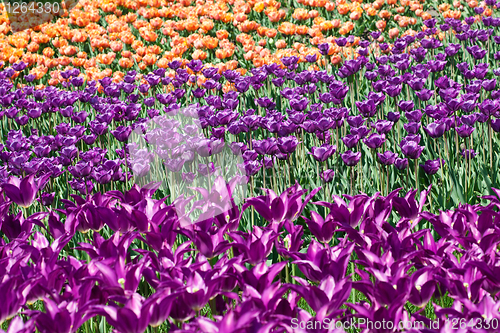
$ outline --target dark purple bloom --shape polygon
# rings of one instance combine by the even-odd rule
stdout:
[[[376,106],[374,102],[374,101],[369,99],[369,100],[362,101],[360,102],[356,102],[356,108],[357,106],[359,112],[365,117],[372,117],[375,115],[376,111]]]
[[[111,131],[111,133],[118,141],[122,142],[126,142],[128,139],[132,131],[131,127],[129,126],[118,126],[116,129],[116,130]]]
[[[387,151],[383,153],[377,153],[378,159],[381,164],[386,165],[393,165],[398,155],[397,154],[390,151]]]
[[[420,164],[420,165],[424,170],[426,174],[431,175],[436,174],[439,169],[441,165],[441,163],[446,163],[444,162],[446,161],[437,159],[435,160],[428,160],[424,163],[426,164]]]
[[[35,179],[35,175],[33,174],[22,179],[22,180],[16,177],[11,177],[8,182],[3,184],[2,187],[4,191],[8,198],[18,205],[24,208],[28,207],[32,204],[35,199],[37,192],[43,188],[51,175],[45,175],[39,179]]]
[[[478,106],[480,110],[484,115],[489,116],[494,115],[499,108],[498,102],[487,99],[480,104]]]
[[[49,193],[44,192],[44,193],[41,194],[40,198],[38,198],[38,201],[44,206],[50,206],[54,200],[55,192]]]
[[[350,167],[357,165],[361,157],[361,152],[356,152],[358,153],[353,152],[350,150],[349,150],[342,154],[341,153],[341,157],[343,161],[347,166],[352,166]]]
[[[424,146],[419,146],[417,142],[412,140],[409,140],[406,138],[401,141],[401,142],[400,146],[403,154],[408,157],[412,159],[418,159],[420,156],[424,148]]]
[[[408,168],[408,159],[406,158],[396,158],[394,162],[395,167],[399,170],[403,170],[407,168]]]
[[[350,116],[346,118],[347,123],[353,128],[357,128],[362,126],[363,125],[365,121],[360,114],[357,116]]]
[[[295,151],[296,148],[299,143],[299,142],[295,136],[290,136],[286,137],[280,138],[278,140],[278,147],[280,151],[284,154],[289,154]]]
[[[320,147],[312,147],[310,152],[307,153],[311,154],[316,161],[323,162],[327,160],[328,158],[334,154],[336,150],[336,146],[328,145],[329,144],[325,144]]]
[[[349,134],[342,138],[342,140],[345,146],[349,149],[353,148],[354,147],[359,143],[357,142],[361,139],[357,135]]]
[[[478,153],[473,150],[474,149],[463,149],[460,154],[466,159],[468,160],[475,157]]]
[[[433,90],[423,89],[419,91],[416,91],[415,93],[419,99],[423,101],[427,101],[434,95],[434,91]]]
[[[363,141],[369,148],[374,149],[380,148],[384,143],[386,140],[385,135],[380,135],[376,133],[372,133],[370,136],[364,139],[363,140]]]
[[[390,85],[385,88],[385,92],[391,97],[395,97],[399,95],[401,92],[402,86],[400,85]]]
[[[422,116],[422,112],[420,110],[416,110],[414,111],[410,111],[405,114],[406,117],[409,122],[417,122],[417,123],[421,121]]]
[[[372,127],[380,134],[386,134],[390,132],[392,128],[393,124],[394,123],[388,120],[380,120],[373,124],[372,123]]]
[[[325,170],[321,173],[320,178],[326,183],[330,183],[334,178],[335,173],[334,170],[328,169],[326,170]]]
[[[424,126],[424,130],[430,137],[434,138],[438,138],[442,136],[445,133],[446,129],[446,124],[443,122],[434,122],[429,124],[425,128]]]
[[[420,123],[415,122],[411,122],[403,125],[404,129],[410,134],[415,134],[419,131],[420,127]]]
[[[395,123],[397,123],[399,121],[400,117],[400,113],[396,112],[389,112],[387,115],[387,119],[392,122]]]

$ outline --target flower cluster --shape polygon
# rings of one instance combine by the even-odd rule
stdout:
[[[73,196],[73,200],[66,200],[63,209],[40,212],[28,216],[8,209],[17,198],[13,188],[5,187],[6,200],[2,195],[1,230],[5,239],[0,245],[3,301],[0,307],[0,324],[10,323],[8,332],[76,332],[84,324],[86,332],[106,330],[110,325],[118,332],[144,332],[147,328],[192,331],[249,331],[264,327],[276,332],[285,332],[297,328],[293,320],[349,322],[357,318],[372,321],[438,322],[487,320],[492,327],[500,318],[497,291],[500,284],[496,270],[500,191],[495,189],[496,196],[487,197],[488,206],[461,205],[455,209],[435,215],[424,209],[428,190],[408,192],[404,197],[398,197],[399,189],[385,196],[347,195],[347,202],[335,195],[333,202],[314,202],[312,206],[327,209],[324,216],[315,209],[303,210],[319,189],[308,194],[296,184],[278,196],[270,189],[264,195],[248,199],[242,210],[253,207],[258,214],[258,226],[242,231],[242,214],[237,206],[222,214],[196,224],[186,223],[173,206],[154,198],[155,189],[134,187],[126,192],[112,191],[87,197]],[[36,194],[39,185],[28,180],[20,185]],[[299,215],[305,224],[297,223]],[[431,332],[423,328],[415,332]]]
[[[39,83],[54,85],[64,82],[65,78],[60,75],[61,71],[73,68],[80,68],[88,80],[110,77],[121,81],[126,70],[133,69],[146,73],[157,68],[167,68],[169,62],[175,59],[200,59],[224,68],[234,68],[234,62],[246,69],[280,61],[283,57],[295,55],[306,63],[306,56],[314,57],[318,65],[330,63],[337,64],[352,56],[363,55],[366,51],[359,47],[360,36],[355,32],[376,30],[384,33],[375,37],[381,44],[385,41],[393,42],[395,38],[415,34],[423,29],[442,39],[451,31],[449,25],[443,25],[436,29],[428,29],[422,22],[433,17],[420,1],[397,0],[377,1],[364,4],[342,0],[332,1],[302,0],[294,3],[271,0],[249,2],[241,0],[226,2],[209,1],[201,3],[189,1],[176,2],[164,1],[127,1],[122,3],[97,0],[87,1],[65,1],[57,13],[7,15],[7,7],[0,5],[3,14],[0,19],[0,60],[11,65],[21,60],[30,65],[31,73]],[[463,13],[468,16],[473,15],[478,19],[490,17],[497,6],[494,0],[479,4],[474,0],[463,6],[458,0],[451,5],[444,3],[433,9],[440,18],[459,19]],[[327,43],[331,46],[326,56],[320,53],[322,43]],[[26,8],[38,8],[39,4],[31,1]]]

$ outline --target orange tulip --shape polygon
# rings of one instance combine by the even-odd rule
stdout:
[[[398,28],[393,28],[389,30],[389,38],[393,39],[399,36],[399,32],[400,33]]]
[[[263,11],[265,7],[265,6],[264,2],[260,1],[260,2],[255,3],[254,8],[253,7],[254,11],[255,11],[259,13]]]
[[[163,23],[163,21],[160,17],[156,17],[150,20],[150,22],[151,26],[156,30],[160,29]]]
[[[144,57],[146,54],[147,49],[145,47],[141,46],[136,49],[136,54],[142,57]]]
[[[126,69],[130,68],[134,65],[133,61],[127,58],[121,58],[118,63],[121,68],[125,68]]]
[[[243,13],[239,13],[235,15],[234,18],[235,21],[240,23],[246,21],[247,19],[247,15]]]
[[[427,12],[423,12],[421,16],[422,19],[424,20],[428,20],[432,18],[432,16]]]
[[[50,58],[54,55],[54,52],[52,48],[48,47],[46,47],[42,52],[42,53],[45,57]]]
[[[268,17],[271,22],[275,23],[279,22],[282,18],[282,17],[278,11],[271,11],[270,13],[269,11]]]
[[[71,63],[71,59],[67,57],[59,57],[58,60],[58,64],[64,67],[69,65]]]
[[[342,61],[342,60],[341,56],[337,55],[331,57],[331,62],[332,64],[337,65],[341,63]]]
[[[335,10],[335,4],[332,2],[327,2],[325,6],[324,6],[327,11],[330,12]]]
[[[63,48],[61,53],[67,56],[71,56],[75,55],[78,51],[78,49],[74,46],[67,46]]]
[[[291,35],[295,34],[297,28],[296,27],[293,23],[285,22],[278,27],[278,31],[286,35]]]
[[[218,40],[219,39],[208,36],[205,36],[203,39],[203,43],[206,48],[209,49],[214,49],[217,47],[218,43]]]
[[[438,7],[439,11],[442,12],[446,11],[450,9],[450,4],[446,3],[442,3],[444,4],[440,4]]]
[[[339,4],[337,7],[337,11],[342,15],[346,15],[350,10],[350,4]]]
[[[381,30],[382,32],[385,29],[386,25],[386,21],[382,20],[380,20],[376,22],[376,25],[377,29]]]
[[[157,59],[157,56],[154,54],[148,54],[143,57],[143,63],[147,66],[151,66],[156,63]]]
[[[34,42],[32,42],[28,44],[27,49],[28,51],[33,53],[37,52],[39,48],[39,44]]]
[[[226,39],[229,37],[229,33],[225,30],[218,30],[216,33],[216,35],[219,40]]]
[[[356,21],[360,19],[361,17],[361,13],[357,11],[353,11],[352,13],[351,11],[350,18],[351,20]]]
[[[122,50],[123,46],[124,45],[120,42],[116,41],[110,43],[110,48],[111,48],[113,52],[120,52]]]
[[[203,51],[199,50],[195,50],[192,55],[192,58],[196,60],[205,60],[207,57],[207,53]]]
[[[287,45],[285,40],[284,39],[280,39],[275,42],[275,45],[277,49],[281,49],[286,48]]]
[[[78,67],[82,67],[84,65],[86,60],[85,59],[77,58],[73,58],[71,59],[73,66]]]

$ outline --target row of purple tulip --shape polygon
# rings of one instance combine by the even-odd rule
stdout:
[[[39,185],[31,181],[16,188],[7,185],[2,196],[0,228],[5,238],[0,240],[0,261],[2,301],[0,305],[0,324],[10,323],[8,332],[77,332],[83,324],[85,331],[107,330],[102,318],[118,332],[133,333],[167,328],[177,332],[344,332],[337,326],[309,329],[312,322],[356,323],[372,332],[397,332],[398,328],[365,328],[362,323],[383,321],[428,326],[437,321],[441,328],[412,329],[407,332],[445,332],[445,324],[457,321],[485,325],[473,332],[493,332],[497,330],[500,282],[497,271],[500,192],[486,198],[487,205],[461,205],[454,210],[434,215],[426,210],[428,190],[408,192],[404,197],[398,197],[399,189],[386,196],[346,195],[347,202],[335,195],[332,201],[313,202],[319,188],[308,194],[297,184],[279,195],[270,190],[264,195],[248,199],[242,210],[253,206],[260,218],[253,230],[241,231],[242,211],[236,206],[220,215],[195,223],[163,199],[153,199],[155,189],[141,189],[135,186],[128,192],[113,191],[65,200],[63,209],[43,211],[27,216],[12,207],[25,190],[37,191]],[[316,207],[310,211],[303,210],[309,202]],[[212,192],[218,195],[223,189],[213,187]]]

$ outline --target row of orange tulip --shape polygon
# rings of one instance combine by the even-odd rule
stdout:
[[[66,3],[62,8],[72,9],[59,11],[60,17],[48,23],[37,24],[51,18],[47,12],[37,16],[30,12],[20,15],[6,14],[4,4],[0,5],[4,13],[0,17],[0,60],[6,63],[14,63],[22,60],[30,65],[30,73],[43,81],[50,72],[49,85],[61,83],[59,72],[67,68],[79,67],[87,79],[98,79],[109,75],[119,81],[123,71],[133,68],[146,73],[157,67],[166,68],[171,60],[176,58],[199,59],[214,63],[238,60],[242,67],[260,66],[270,62],[278,62],[282,56],[318,53],[316,46],[323,42],[334,43],[336,36],[352,34],[362,28],[376,28],[387,33],[378,40],[389,41],[403,33],[410,34],[421,28],[421,21],[431,17],[429,13],[424,11],[423,1],[397,0],[377,0],[372,2],[337,0],[287,0],[282,3],[275,0],[256,1],[234,0],[225,1],[183,0],[177,2],[162,0],[82,0],[75,4]],[[477,0],[470,0],[465,7],[457,0],[452,5],[444,3],[437,7],[442,17],[461,17],[462,11],[478,6]],[[330,59],[320,58],[320,62],[330,61],[334,64],[341,62],[343,56],[351,56],[354,51],[350,48],[333,47]],[[487,8],[482,15],[491,15],[491,9]],[[12,30],[26,28],[16,33]],[[356,46],[358,39],[351,46]]]

